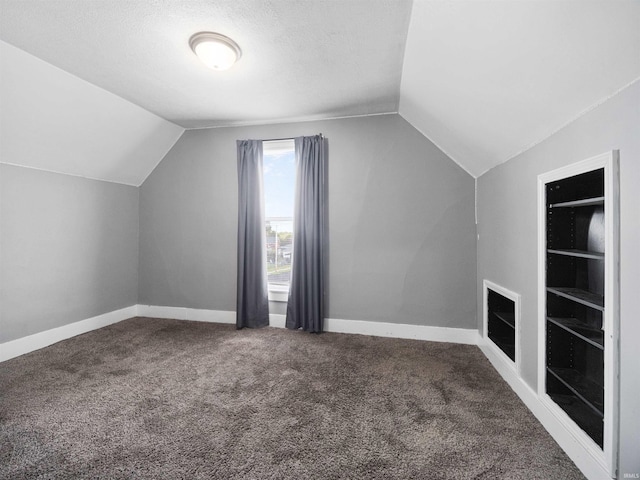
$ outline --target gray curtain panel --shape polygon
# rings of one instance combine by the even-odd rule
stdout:
[[[325,236],[326,216],[326,192],[327,154],[326,141],[321,135],[295,138],[296,174],[296,188],[294,212],[294,240],[291,278],[286,317],[286,327],[292,329],[302,329],[306,331],[318,333],[322,332],[324,319],[325,263],[326,240]]]
[[[265,232],[264,227],[265,221],[263,193],[263,157],[262,140],[237,140],[238,180],[238,234],[237,243],[237,311],[236,325],[238,329],[246,327],[255,328],[269,325],[268,289],[267,282]]]

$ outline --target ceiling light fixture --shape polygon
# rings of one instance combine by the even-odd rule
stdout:
[[[212,32],[200,32],[193,35],[189,41],[189,45],[196,55],[206,66],[215,70],[225,70],[231,67],[236,61],[240,59],[242,53],[240,48],[235,41],[223,35]]]

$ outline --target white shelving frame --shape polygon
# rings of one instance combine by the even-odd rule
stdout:
[[[619,212],[619,153],[615,150],[542,174],[538,176],[538,394],[540,402],[551,411],[561,426],[571,434],[585,451],[590,455],[615,479],[617,473],[619,389],[618,383],[619,373]],[[556,404],[546,392],[546,243],[547,239],[546,222],[547,209],[546,202],[546,184],[591,171],[604,168],[605,263],[604,267],[605,277],[605,304],[603,314],[604,346],[604,416],[603,445],[602,449]]]
[[[521,326],[520,318],[521,314],[520,299],[520,295],[497,284],[486,279],[483,279],[483,338],[486,345],[495,353],[497,357],[501,359],[507,367],[515,371],[519,377],[520,374],[520,324]],[[514,302],[515,326],[515,352],[513,361],[488,337],[488,290],[490,289]]]

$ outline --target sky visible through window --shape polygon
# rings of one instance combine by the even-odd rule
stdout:
[[[263,175],[265,210],[265,235],[267,251],[267,264],[268,284],[288,285],[290,281],[290,276],[293,253],[293,222],[295,187],[295,156],[293,142],[274,142],[270,146],[269,142],[264,142]]]
[[[265,196],[265,215],[267,218],[272,217],[293,217],[294,194],[295,178],[295,155],[293,150],[282,153],[271,154],[266,152],[263,159],[264,188]]]

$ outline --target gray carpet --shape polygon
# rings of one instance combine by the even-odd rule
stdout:
[[[136,318],[82,335],[0,364],[0,478],[297,479],[579,479],[582,475],[474,346],[327,333],[318,335],[274,329],[236,331],[234,326],[180,321]]]

